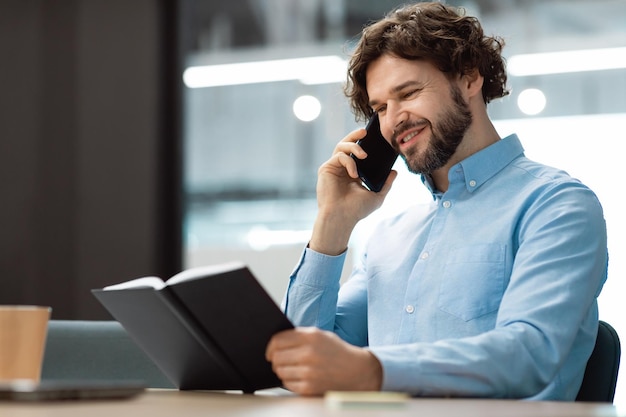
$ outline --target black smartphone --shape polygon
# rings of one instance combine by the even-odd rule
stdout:
[[[351,155],[355,161],[357,166],[359,176],[364,185],[370,190],[375,192],[379,192],[383,186],[399,154],[395,150],[386,140],[381,134],[379,118],[376,112],[370,119],[366,126],[367,135],[357,142],[367,153],[368,156],[364,159],[359,159],[355,156]]]

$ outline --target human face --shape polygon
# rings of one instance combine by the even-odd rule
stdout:
[[[428,174],[445,166],[451,159],[465,135],[472,121],[471,113],[457,85],[430,63],[418,60],[407,60],[388,55],[383,55],[369,65],[366,76],[368,93],[371,107],[379,113],[382,134],[402,156],[411,172]]]

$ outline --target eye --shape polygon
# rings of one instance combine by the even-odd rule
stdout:
[[[380,113],[384,113],[387,107],[383,105],[383,106],[378,107],[374,109],[373,109],[375,113],[382,114]]]
[[[419,90],[421,89],[412,89],[414,90],[410,90],[403,95],[403,98],[408,99],[412,98],[414,96],[421,91]]]

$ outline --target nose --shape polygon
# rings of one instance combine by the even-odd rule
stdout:
[[[391,141],[392,136],[399,131],[404,123],[408,120],[408,116],[406,112],[399,106],[395,106],[389,103],[386,109],[384,120],[381,120],[381,132],[385,138]]]
[[[405,120],[406,119],[401,119],[395,126],[393,130],[393,134],[396,134],[401,129],[403,124],[404,124]]]

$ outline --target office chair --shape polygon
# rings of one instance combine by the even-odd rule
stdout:
[[[582,384],[577,396],[576,401],[592,402],[608,402],[612,403],[614,398],[621,353],[620,341],[617,333],[611,325],[603,321],[599,321],[598,334],[594,349],[587,363]]]

